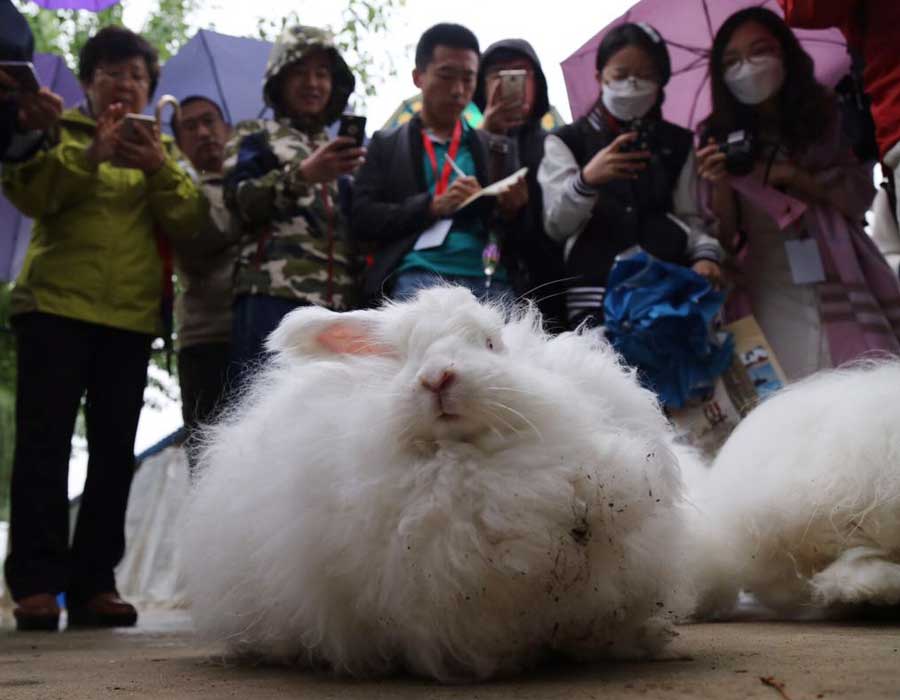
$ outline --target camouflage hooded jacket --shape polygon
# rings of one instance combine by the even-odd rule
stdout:
[[[226,152],[224,191],[227,206],[239,221],[242,231],[239,258],[235,273],[235,294],[261,294],[291,299],[339,310],[352,308],[356,294],[355,260],[347,239],[347,226],[338,208],[337,183],[308,184],[297,175],[299,163],[329,139],[323,127],[339,118],[355,85],[353,75],[335,48],[332,35],[318,28],[295,26],[286,28],[272,49],[266,70],[263,91],[265,101],[275,112],[275,120],[252,120],[238,124]],[[279,77],[285,68],[315,51],[326,50],[333,59],[331,97],[320,119],[313,121],[293,120],[280,113],[278,102]]]

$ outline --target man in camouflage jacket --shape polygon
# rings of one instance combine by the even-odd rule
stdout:
[[[331,33],[312,27],[294,26],[286,28],[273,47],[266,70],[263,91],[265,102],[273,109],[275,120],[255,120],[239,123],[227,149],[224,195],[228,208],[239,221],[243,232],[235,278],[233,353],[239,372],[261,356],[264,340],[286,314],[299,306],[317,304],[337,311],[352,308],[355,296],[355,260],[347,240],[346,227],[337,203],[337,178],[358,168],[365,153],[348,136],[330,140],[324,129],[341,115],[355,86],[355,79],[336,48]]]

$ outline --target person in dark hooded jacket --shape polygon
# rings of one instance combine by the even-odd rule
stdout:
[[[540,62],[531,44],[522,39],[506,39],[493,43],[483,52],[473,101],[486,116],[481,128],[492,133],[507,136],[517,142],[520,161],[527,169],[528,205],[521,219],[521,232],[517,239],[519,256],[525,266],[525,295],[536,301],[548,330],[561,330],[565,328],[564,278],[562,247],[544,233],[541,187],[537,181],[537,172],[544,153],[545,132],[541,120],[550,108],[547,84]],[[511,103],[504,100],[501,89],[500,70],[526,70],[524,101]]]
[[[60,97],[45,87],[36,93],[20,94],[12,77],[0,70],[0,161],[15,162],[28,159],[40,145],[43,140],[43,131],[55,124],[62,112],[63,102]],[[33,35],[26,20],[9,0],[0,0],[0,61],[32,61],[34,46]]]

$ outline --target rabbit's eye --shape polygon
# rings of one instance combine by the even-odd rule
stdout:
[[[494,345],[493,341],[489,336],[486,340],[486,345],[487,349],[493,351],[494,349]]]

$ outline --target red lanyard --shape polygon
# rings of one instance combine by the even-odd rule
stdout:
[[[462,128],[461,121],[457,119],[452,135],[451,141],[444,162],[442,171],[438,179],[438,165],[435,151],[431,140],[425,132],[422,132],[423,144],[427,155],[431,163],[435,179],[435,190],[434,194],[438,196],[444,193],[447,189],[452,168],[450,163],[456,156],[460,145]]]

